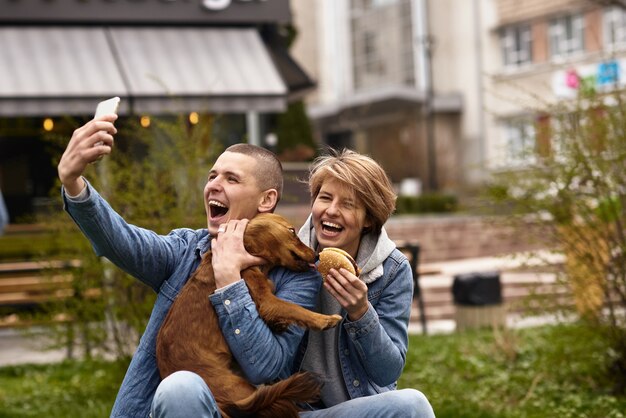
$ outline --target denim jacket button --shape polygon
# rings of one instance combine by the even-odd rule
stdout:
[[[241,329],[235,329],[235,334],[239,335],[241,331],[239,330]]]
[[[358,379],[355,379],[353,382],[353,386],[356,387],[357,387],[361,384],[360,383]]]
[[[226,306],[230,305],[231,301],[230,303],[230,300],[226,299],[224,302],[224,303]]]

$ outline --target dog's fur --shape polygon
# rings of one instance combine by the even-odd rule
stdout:
[[[215,311],[208,298],[216,289],[211,260],[211,251],[204,256],[200,265],[185,285],[174,302],[159,332],[157,340],[157,363],[162,379],[179,370],[187,370],[199,374],[210,388],[224,418],[248,416],[269,417],[298,417],[297,403],[313,401],[319,397],[320,385],[309,373],[297,373],[287,379],[274,384],[256,387],[246,381],[237,365],[221,332]],[[243,270],[242,275],[256,304],[260,317],[275,331],[284,331],[291,323],[321,331],[335,326],[342,317],[336,315],[322,315],[277,298],[273,292],[273,284],[267,277],[267,273],[273,266],[283,266],[291,270],[304,271],[308,270],[315,257],[314,252],[299,240],[294,229],[283,217],[273,214],[260,214],[248,223],[244,236],[244,246],[250,254],[264,258],[269,263],[262,268],[254,267]]]

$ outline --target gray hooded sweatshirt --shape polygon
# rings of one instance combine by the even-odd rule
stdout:
[[[314,373],[322,380],[323,384],[321,398],[327,408],[350,399],[345,384],[337,351],[340,328],[345,321],[349,321],[339,303],[322,286],[316,306],[317,311],[326,314],[339,314],[345,317],[338,326],[324,331],[309,331],[307,349],[302,362],[301,369]],[[370,284],[383,275],[383,263],[396,247],[395,243],[389,238],[384,227],[379,234],[369,233],[362,236],[356,259],[357,264],[361,270],[360,278],[364,283]],[[310,215],[298,234],[301,240],[311,248],[317,250],[318,244],[316,237],[311,215]]]

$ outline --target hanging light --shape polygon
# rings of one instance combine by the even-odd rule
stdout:
[[[189,115],[189,122],[193,125],[197,124],[199,121],[199,116],[197,112],[191,112]]]
[[[151,121],[149,116],[142,116],[140,120],[140,123],[142,127],[146,128],[150,126]]]
[[[45,118],[43,122],[43,129],[48,132],[53,130],[54,126],[54,122],[52,118]]]

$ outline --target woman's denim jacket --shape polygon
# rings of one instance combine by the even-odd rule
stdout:
[[[65,209],[90,241],[97,255],[106,257],[119,267],[152,288],[158,295],[147,326],[129,366],[111,413],[112,417],[148,417],[154,393],[161,380],[157,368],[155,351],[157,334],[164,319],[178,293],[199,264],[201,257],[210,247],[210,237],[207,230],[176,229],[165,236],[126,223],[88,183],[89,197],[84,201],[77,202],[70,199],[63,193]],[[299,344],[304,333],[303,329],[293,326],[283,333],[274,335],[260,317],[244,282],[240,281],[231,286],[208,296],[218,315],[221,328],[235,358],[250,381],[255,385],[288,376]],[[277,296],[312,310],[321,283],[320,275],[315,271],[295,273],[278,267],[269,274],[275,284]]]
[[[344,310],[337,349],[346,387],[351,398],[373,395],[395,389],[405,364],[408,345],[408,327],[411,311],[413,292],[413,276],[407,258],[396,248],[383,262],[383,275],[368,285],[368,299],[370,306],[365,315],[357,321],[349,321]],[[298,351],[294,371],[299,370],[306,348],[307,338],[305,337]]]

